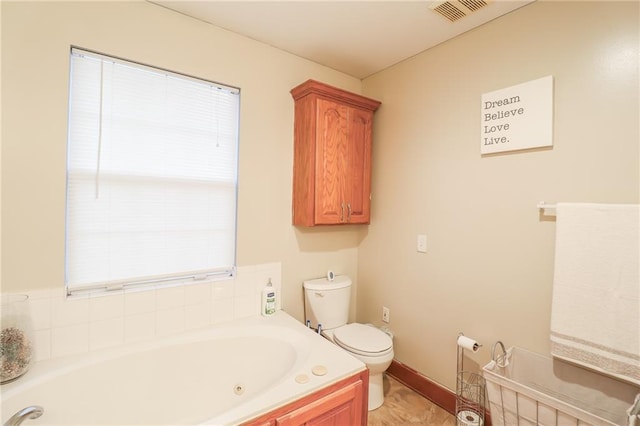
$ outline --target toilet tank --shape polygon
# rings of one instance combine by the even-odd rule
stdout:
[[[351,281],[349,277],[345,275],[335,276],[335,278],[332,282],[325,278],[304,281],[303,285],[304,289],[305,309],[305,320],[310,322],[312,328],[317,328],[318,324],[321,324],[323,330],[329,330],[347,324],[348,320],[351,290]]]

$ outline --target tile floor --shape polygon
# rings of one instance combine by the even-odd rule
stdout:
[[[454,416],[412,390],[403,385],[393,378],[386,375],[384,377],[384,388],[385,400],[383,406],[368,413],[368,426],[391,426],[414,425],[437,426],[455,426],[456,424]]]

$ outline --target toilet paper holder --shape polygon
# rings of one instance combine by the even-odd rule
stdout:
[[[465,349],[475,353],[483,346],[472,339],[465,337],[463,333],[459,333],[456,343],[457,351],[457,368],[456,391],[456,426],[483,426],[485,415],[485,382],[484,377],[480,374],[464,370],[464,353]]]

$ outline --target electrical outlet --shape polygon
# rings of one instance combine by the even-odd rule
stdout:
[[[426,253],[427,249],[427,236],[424,234],[418,234],[417,237],[417,252]]]
[[[382,311],[382,320],[383,322],[388,323],[390,322],[390,312],[389,308],[383,306]]]

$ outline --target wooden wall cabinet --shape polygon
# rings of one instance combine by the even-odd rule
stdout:
[[[245,426],[326,426],[333,425],[366,426],[368,422],[368,369],[360,373],[345,379],[291,403],[243,424]]]
[[[371,170],[371,152],[373,115],[380,102],[312,80],[309,80],[291,90],[295,105],[294,130],[293,209],[293,224],[303,226],[343,224],[366,224],[370,222]]]

